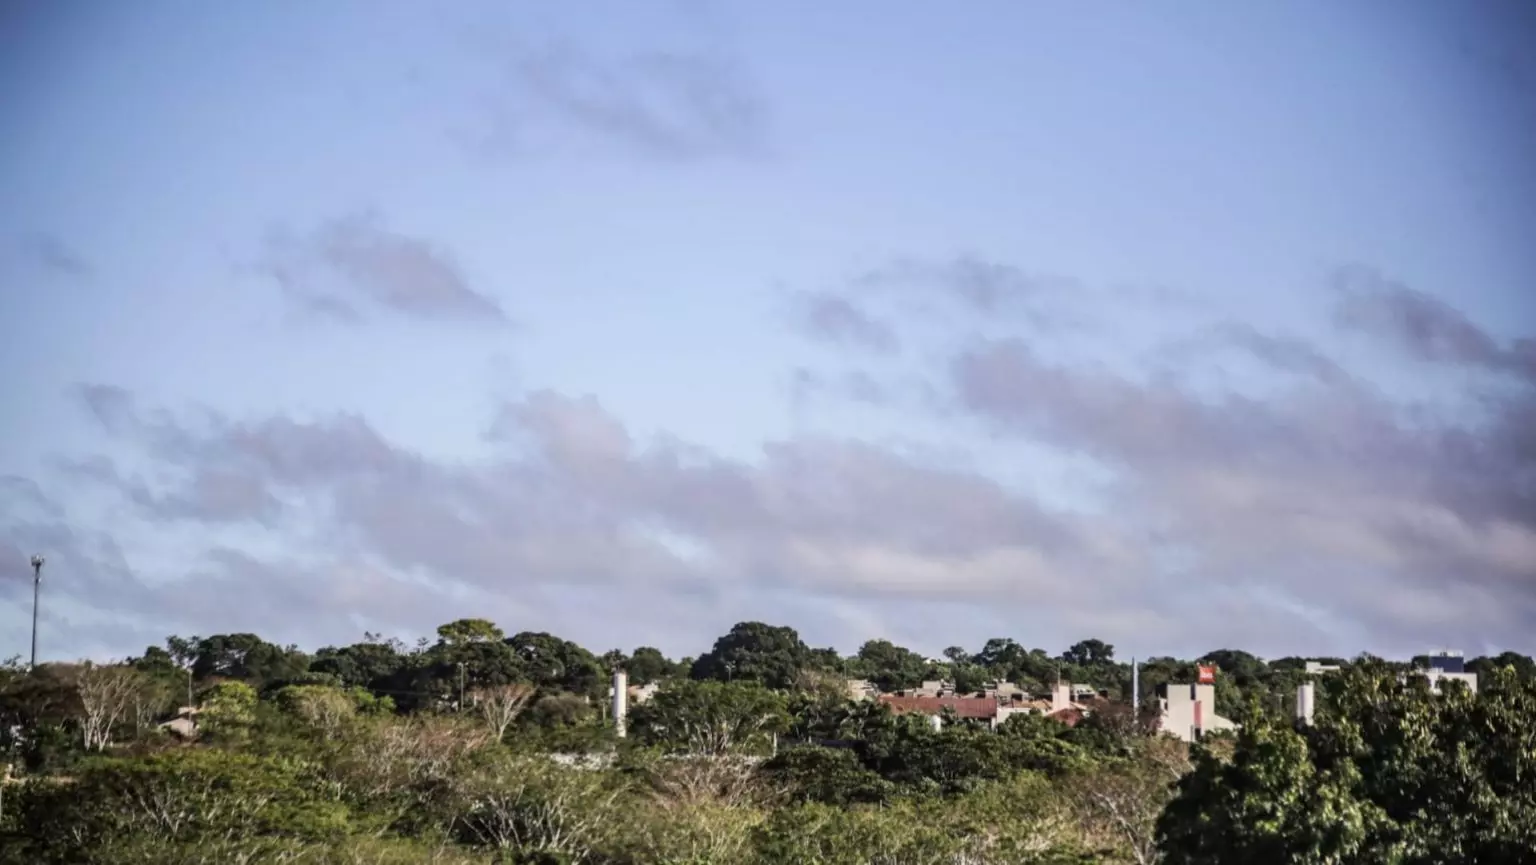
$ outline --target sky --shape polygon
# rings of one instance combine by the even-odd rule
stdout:
[[[350,644],[369,631],[412,639],[461,616],[565,636],[597,651],[646,645],[692,657],[740,620],[793,625],[808,643],[847,651],[880,637],[932,654],[1002,636],[1053,652],[1092,636],[1140,658],[1238,647],[1264,656],[1536,651],[1536,24],[1529,3],[1395,0],[1140,4],[707,3],[137,2],[0,2],[0,630],[0,657],[29,650],[33,553],[44,554],[39,658],[122,657],[173,635],[255,632],[277,643]]]

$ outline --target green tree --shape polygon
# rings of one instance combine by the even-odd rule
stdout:
[[[1536,686],[1507,670],[1495,671],[1475,694],[1452,683],[1433,694],[1421,677],[1400,678],[1391,665],[1365,657],[1350,669],[1323,679],[1315,725],[1295,730],[1275,718],[1259,716],[1238,733],[1230,761],[1201,753],[1158,823],[1159,845],[1168,863],[1384,862],[1401,863],[1527,861],[1536,844],[1536,744],[1528,719],[1536,712]]]
[[[622,663],[631,683],[641,685],[657,682],[677,675],[677,666],[665,657],[658,648],[643,646],[636,649],[630,657]]]
[[[254,683],[259,688],[266,682],[288,680],[308,671],[309,658],[294,646],[281,647],[265,642],[256,635],[247,633],[217,635],[199,640],[196,644],[196,654],[191,666],[194,676],[200,680],[216,677],[237,679]]]
[[[883,802],[895,793],[893,785],[876,773],[865,767],[854,750],[847,748],[832,748],[810,745],[786,749],[763,766],[763,772],[794,801],[811,801],[834,805]]]
[[[20,838],[30,845],[28,862],[68,863],[121,861],[122,846],[170,846],[232,838],[336,839],[348,826],[347,808],[326,795],[317,776],[307,767],[293,761],[258,758],[216,749],[181,749],[139,758],[96,758],[74,769],[71,781],[30,783],[20,788],[16,807]]]
[[[724,754],[737,751],[760,753],[770,749],[775,735],[787,728],[789,719],[784,697],[751,682],[720,682],[684,680],[676,682],[657,692],[650,700],[634,709],[629,718],[629,729],[639,741],[676,751],[698,754]]]
[[[865,677],[874,682],[885,692],[915,687],[922,682],[929,669],[927,658],[911,650],[896,645],[887,640],[869,640],[862,645],[857,654],[858,669]]]
[[[376,642],[364,642],[338,648],[328,647],[319,650],[310,664],[310,672],[334,675],[341,684],[349,686],[378,687],[406,665],[408,660],[393,644]]]
[[[505,641],[521,662],[529,680],[539,687],[599,697],[606,692],[603,664],[589,651],[575,643],[544,632],[522,632]]]
[[[215,685],[203,693],[198,720],[199,730],[221,737],[238,737],[245,734],[254,722],[258,700],[257,692],[247,683],[236,681],[227,681]]]
[[[457,646],[471,643],[498,642],[504,639],[503,631],[489,620],[476,618],[465,618],[441,625],[436,630],[441,643],[451,646]]]
[[[1087,639],[1074,644],[1064,652],[1061,658],[1064,662],[1083,667],[1099,666],[1113,661],[1114,651],[1113,646],[1097,639]]]
[[[743,622],[734,626],[729,633],[717,639],[711,651],[701,656],[694,662],[691,675],[695,679],[712,679],[722,681],[756,681],[775,689],[786,689],[794,684],[809,658],[809,651],[793,628],[772,626],[759,622]]]

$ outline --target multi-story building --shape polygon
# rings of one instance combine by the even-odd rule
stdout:
[[[1159,687],[1158,692],[1160,710],[1159,729],[1189,743],[1209,732],[1235,729],[1238,724],[1216,713],[1215,685],[1211,684],[1183,684],[1169,683]]]

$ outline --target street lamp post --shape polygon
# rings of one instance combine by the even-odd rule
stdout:
[[[41,575],[41,571],[46,559],[41,555],[33,555],[30,559],[30,563],[34,571],[34,603],[32,623],[31,652],[31,662],[30,669],[35,669],[37,661],[37,633],[39,596]]]

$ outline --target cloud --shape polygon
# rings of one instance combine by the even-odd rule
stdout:
[[[816,399],[828,398],[874,406],[885,405],[894,399],[891,388],[863,370],[848,371],[840,375],[830,376],[799,366],[791,375],[790,385],[792,401],[798,406],[803,406]]]
[[[515,52],[509,61],[509,86],[553,117],[583,131],[624,143],[647,155],[676,160],[755,155],[764,151],[768,110],[738,64],[727,57],[706,53],[641,52],[614,59],[601,59],[570,43],[556,43]]]
[[[920,301],[938,299],[969,314],[985,316],[1014,315],[1038,327],[1066,323],[1069,298],[1085,289],[1077,281],[1068,278],[1027,271],[1014,265],[968,254],[945,259],[901,258],[860,274],[851,281],[848,292],[866,298],[902,294]]]
[[[487,86],[479,101],[480,113],[470,119],[471,141],[478,149],[525,154],[538,151],[567,153],[573,145],[598,144],[659,161],[679,163],[762,157],[770,152],[772,110],[745,62],[730,46],[727,36],[708,15],[681,7],[661,31],[642,43],[597,47],[590,39],[570,37],[556,28],[541,33],[529,32],[538,26],[524,16],[516,21],[476,20],[468,26],[466,43],[472,57],[484,63]]]
[[[1431,363],[1464,365],[1511,373],[1536,383],[1536,339],[1523,338],[1506,347],[1460,312],[1438,298],[1386,278],[1374,271],[1359,267],[1342,270],[1335,280],[1340,299],[1335,318],[1341,326],[1383,338],[1415,359]]]
[[[1052,598],[1064,603],[1105,603],[1125,590],[1121,575],[1137,556],[1123,538],[1070,516],[1054,513],[980,475],[870,444],[817,437],[769,442],[756,462],[730,460],[674,438],[638,441],[594,399],[543,391],[504,406],[491,429],[504,454],[475,464],[436,463],[386,441],[360,419],[343,416],[305,421],[282,417],[232,420],[201,412],[167,421],[141,416],[113,426],[119,445],[129,445],[152,466],[153,485],[98,471],[92,479],[135,503],[148,520],[202,526],[215,546],[229,524],[266,513],[272,502],[307,502],[271,523],[298,516],[324,521],[303,537],[325,539],[305,556],[371,562],[371,579],[386,580],[404,618],[421,595],[432,590],[512,601],[546,591],[590,589],[647,595],[656,603],[793,589],[810,597],[963,598]],[[180,604],[240,604],[246,616],[256,610],[222,582],[203,576]],[[221,553],[208,573],[254,569]],[[304,603],[332,605],[336,616],[349,608],[312,590]],[[209,491],[210,479],[240,478],[242,483]],[[249,555],[276,573],[286,569]]]
[[[81,406],[109,440],[114,460],[77,460],[76,479],[127,502],[141,533],[196,539],[195,563],[162,581],[121,581],[149,602],[124,603],[120,585],[96,582],[76,603],[174,611],[203,631],[237,618],[245,627],[333,634],[396,623],[426,631],[441,617],[492,610],[599,645],[620,634],[694,653],[739,617],[810,621],[845,649],[866,636],[927,633],[936,648],[1006,632],[1048,646],[1090,635],[1180,653],[1226,644],[1278,652],[1416,651],[1429,643],[1461,642],[1466,649],[1518,647],[1536,624],[1536,382],[1522,375],[1522,341],[1498,339],[1444,302],[1402,286],[1369,282],[1336,291],[1338,325],[1409,358],[1464,370],[1474,411],[1445,411],[1429,400],[1375,386],[1366,370],[1346,368],[1317,342],[1235,321],[1205,322],[1177,341],[1179,369],[1143,364],[1135,353],[1088,360],[1017,325],[981,333],[969,326],[900,357],[870,349],[858,317],[817,319],[861,366],[795,369],[796,397],[871,402],[941,431],[942,449],[810,434],[766,441],[751,458],[729,457],[676,437],[637,435],[597,397],[537,389],[502,405],[487,421],[481,456],[452,461],[427,458],[353,414],[231,416],[194,407],[163,410],[109,385],[79,388]],[[898,269],[923,278],[857,283],[841,296],[861,316],[893,295],[926,297],[979,320],[1054,302],[1054,291],[1006,266],[954,269],[945,263]],[[135,574],[122,552],[59,516],[7,516],[0,539],[26,549],[75,544],[101,575]],[[1238,355],[1253,361],[1217,383],[1187,372]],[[877,320],[899,341],[934,322],[883,314]],[[1018,464],[996,465],[965,447],[981,429],[994,454],[1026,454]],[[893,400],[892,382],[923,374],[924,400]],[[968,292],[935,275],[992,274]]]
[[[1288,604],[1318,607],[1366,629],[1377,640],[1399,639],[1415,624],[1514,646],[1536,622],[1536,521],[1531,436],[1517,432],[1536,406],[1528,389],[1489,401],[1490,421],[1429,415],[1405,416],[1401,407],[1350,379],[1328,375],[1263,400],[1233,394],[1205,398],[1164,379],[1141,383],[1112,372],[1052,365],[1017,340],[987,343],[957,356],[951,372],[957,404],[1006,435],[1085,453],[1116,472],[1115,498],[1120,517],[1156,526],[1167,544],[1177,549],[1192,585],[1251,586]],[[1457,330],[1451,343],[1428,340],[1431,350],[1478,364],[1496,356],[1481,331]],[[1434,611],[1409,616],[1387,599],[1418,597]],[[1315,367],[1315,353],[1286,351],[1281,359]],[[1273,343],[1249,340],[1247,344],[1273,359]],[[1390,331],[1392,338],[1425,332],[1410,328]]]
[[[891,354],[899,351],[899,343],[895,333],[889,326],[841,295],[828,292],[804,292],[795,296],[793,303],[794,322],[800,331],[815,339],[836,345],[862,349],[881,354]]]
[[[56,235],[46,232],[37,231],[19,237],[16,244],[22,253],[44,269],[66,276],[78,279],[88,278],[94,275],[95,268],[82,254]]]
[[[257,270],[277,281],[290,300],[307,312],[348,322],[362,321],[368,313],[381,311],[418,319],[473,321],[507,324],[508,318],[497,299],[472,288],[459,265],[448,252],[422,239],[391,230],[376,214],[358,213],[331,220],[302,235],[278,229],[269,238]]]

